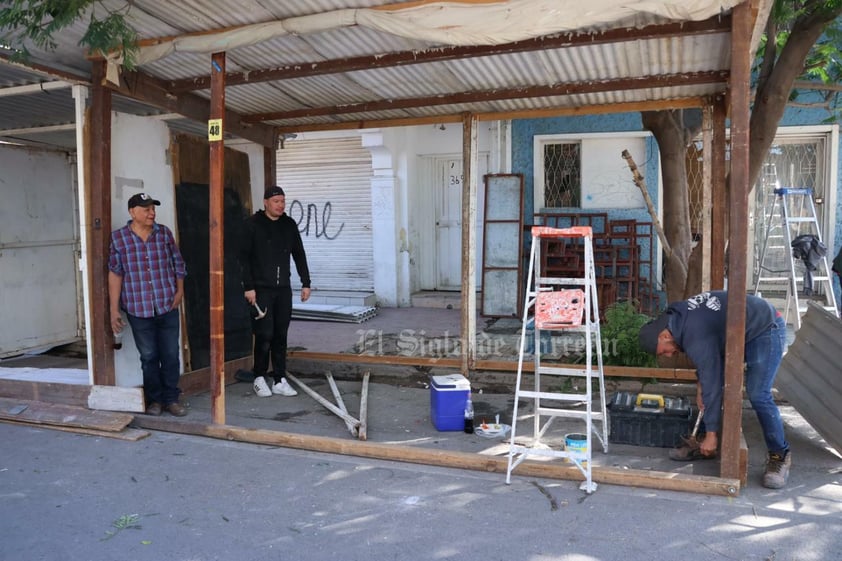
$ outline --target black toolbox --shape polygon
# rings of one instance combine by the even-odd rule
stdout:
[[[690,436],[695,418],[695,409],[687,398],[665,396],[658,394],[651,394],[624,392],[616,392],[608,405],[610,424],[609,443],[656,447],[674,447],[682,444],[682,436]]]

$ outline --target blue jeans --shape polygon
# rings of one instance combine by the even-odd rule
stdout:
[[[164,405],[177,402],[179,397],[178,381],[180,376],[179,347],[179,310],[172,310],[167,313],[149,318],[140,318],[127,313],[127,316],[140,357],[144,384],[144,391],[147,404],[154,402]]]
[[[776,453],[783,453],[790,449],[785,437],[783,424],[779,410],[772,397],[772,387],[786,344],[786,325],[781,315],[776,315],[775,322],[769,331],[747,343],[745,347],[745,359],[746,363],[745,380],[746,392],[759,421],[768,451]]]

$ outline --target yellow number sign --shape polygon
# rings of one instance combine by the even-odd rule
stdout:
[[[208,121],[208,141],[218,141],[222,140],[222,119],[212,119]]]

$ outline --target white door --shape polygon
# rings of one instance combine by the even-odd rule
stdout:
[[[0,308],[3,320],[0,326],[0,357],[20,354],[28,350],[68,343],[79,338],[77,275],[78,243],[73,167],[64,153],[6,146],[0,146],[0,167],[3,171],[3,178],[0,182],[0,261]]]
[[[828,148],[832,145],[830,133],[799,134],[787,133],[786,129],[781,129],[768,153],[750,201],[751,223],[753,242],[749,244],[749,257],[748,262],[751,284],[755,284],[760,265],[760,256],[769,224],[771,210],[775,201],[774,190],[781,187],[812,188],[821,237],[831,250],[833,242],[835,193],[827,185],[836,185],[834,151]],[[779,248],[767,252],[764,268],[784,272],[781,276],[785,276],[789,266],[790,252]]]
[[[463,185],[463,169],[461,157],[436,158],[435,165],[436,197],[436,237],[437,275],[436,290],[457,291],[461,290],[462,230],[462,210],[461,206]],[[479,287],[482,258],[482,210],[484,206],[484,191],[482,187],[483,177],[487,172],[487,155],[480,155],[477,173],[477,222],[476,229],[477,251],[476,260],[477,282]]]

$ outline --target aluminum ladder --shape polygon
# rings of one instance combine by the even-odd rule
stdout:
[[[548,227],[536,226],[531,229],[532,241],[524,306],[506,478],[506,483],[510,484],[512,471],[524,460],[531,456],[568,459],[579,469],[585,479],[579,487],[589,494],[598,488],[592,477],[592,452],[595,435],[607,453],[608,431],[601,337],[592,243],[592,229],[588,226],[559,229]],[[585,336],[586,363],[584,369],[543,365],[541,358],[541,333],[560,330],[582,332]],[[584,277],[576,278],[545,277],[541,268],[541,246],[543,240],[562,241],[574,251],[584,255]],[[575,418],[585,422],[586,450],[551,447],[541,441],[557,417]],[[519,416],[519,404],[522,399],[533,401],[533,433],[528,442],[518,441],[516,432]],[[534,339],[534,384],[532,389],[524,389],[523,369],[524,357],[527,352],[527,333],[530,325],[534,325],[532,332]],[[577,390],[558,391],[561,376],[581,379]],[[600,402],[598,410],[594,410],[593,385],[598,380]],[[541,387],[545,377],[556,383]]]
[[[775,199],[770,211],[753,294],[761,296],[765,288],[780,291],[784,283],[786,287],[785,319],[789,324],[791,311],[796,331],[801,327],[801,315],[807,311],[807,301],[798,296],[807,289],[812,293],[816,284],[820,287],[813,294],[823,297],[824,303],[816,303],[839,317],[827,256],[822,256],[812,277],[813,287],[804,287],[804,274],[805,267],[798,258],[793,255],[792,242],[798,235],[808,234],[816,236],[820,242],[822,238],[811,188],[799,188],[787,187],[774,189]]]

